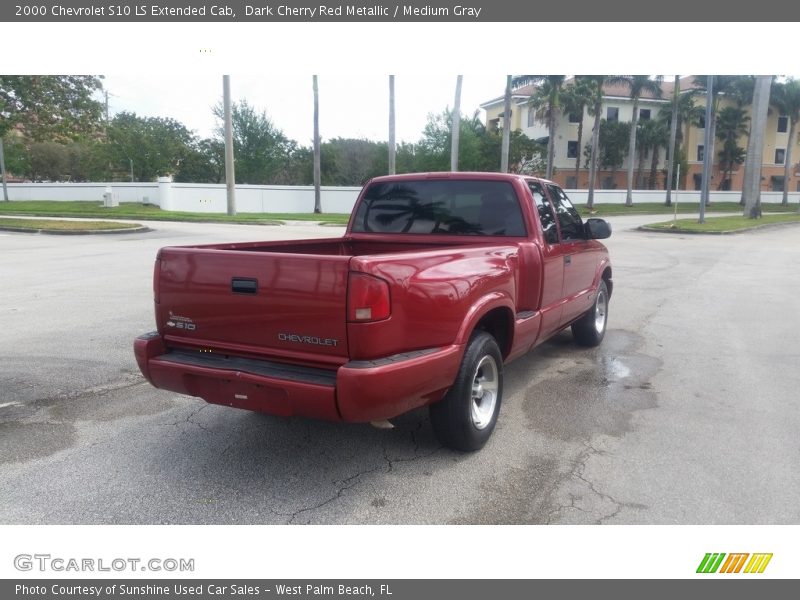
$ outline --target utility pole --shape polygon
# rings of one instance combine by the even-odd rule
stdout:
[[[676,74],[674,83],[671,126],[669,151],[668,170],[666,186],[666,206],[671,206],[671,194],[673,187],[673,174],[675,170],[676,140],[677,134],[678,108],[680,89],[680,76]]]
[[[394,75],[389,75],[389,128],[388,151],[388,173],[393,176],[396,172],[396,151],[395,128],[395,98]]]
[[[512,75],[507,75],[504,102],[503,124],[501,154],[501,172],[507,173],[509,169],[510,132],[511,122],[510,118],[511,108],[511,95]]]
[[[457,78],[453,112],[451,122],[451,171],[458,171],[458,163],[460,128],[460,114],[461,92],[463,75],[458,75]]]
[[[313,74],[313,99],[314,103],[313,126],[313,133],[314,137],[313,142],[314,146],[313,167],[314,189],[315,198],[314,213],[319,215],[322,211],[321,202],[321,150],[319,126],[319,108],[318,85],[318,76]]]
[[[230,75],[223,75],[223,97],[224,119],[225,147],[225,168],[227,191],[227,214],[232,216],[236,215],[235,192],[235,176],[233,147],[232,116],[230,85]]]
[[[709,185],[711,176],[712,162],[713,158],[711,149],[713,144],[711,122],[712,118],[713,98],[713,75],[707,75],[707,93],[705,115],[705,129],[704,150],[703,171],[699,218],[699,223],[705,223],[705,206],[709,198]]]

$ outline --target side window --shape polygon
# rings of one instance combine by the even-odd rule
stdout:
[[[538,215],[544,234],[545,241],[550,244],[555,244],[559,242],[557,228],[554,214],[549,203],[545,197],[541,185],[537,182],[529,182],[529,188],[533,196]]]
[[[558,187],[554,185],[548,185],[547,188],[554,206],[561,232],[561,237],[563,241],[580,240],[585,239],[585,235],[582,220],[579,214],[569,200],[564,192]]]

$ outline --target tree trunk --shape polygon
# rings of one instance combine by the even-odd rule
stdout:
[[[318,80],[317,75],[313,75],[313,99],[314,103],[313,116],[313,154],[314,152],[313,161],[314,197],[315,201],[314,208],[314,213],[318,214],[322,212],[321,203],[321,156],[319,124]]]
[[[756,79],[752,107],[751,128],[744,167],[744,180],[742,194],[744,205],[743,216],[751,218],[757,218],[761,217],[760,197],[764,139],[769,106],[771,76],[764,76],[758,75]]]
[[[705,223],[705,207],[708,203],[711,175],[713,163],[713,156],[710,152],[710,149],[713,144],[712,135],[712,130],[710,123],[713,119],[713,76],[709,75],[707,79],[706,94],[704,147],[702,186],[698,223]]]
[[[511,93],[512,75],[507,75],[507,79],[505,91],[504,104],[504,125],[502,135],[501,158],[501,172],[507,173],[509,169],[510,130],[510,120],[509,116],[511,109]]]
[[[451,171],[458,171],[459,138],[460,136],[460,112],[461,92],[463,75],[458,75],[457,78],[455,95],[451,129]]]
[[[652,157],[650,175],[649,177],[648,188],[652,190],[656,189],[657,183],[657,176],[659,153],[660,146],[656,143],[653,148],[653,153]]]
[[[634,171],[634,166],[636,147],[636,131],[638,123],[638,97],[634,99],[633,108],[633,117],[631,123],[631,128],[629,142],[628,169],[627,172],[627,191],[625,205],[628,206],[632,206],[633,202],[632,195]]]
[[[638,160],[636,178],[636,189],[644,189],[643,175],[645,160],[645,152],[646,148],[643,144],[638,149]]]
[[[710,180],[713,176],[715,155],[716,116],[716,109],[714,99],[713,97],[712,100],[711,128],[709,149],[708,147],[707,151],[711,152],[710,157],[709,187],[710,190]],[[705,201],[706,206],[710,206],[710,194],[706,194]]]
[[[790,118],[789,137],[785,154],[784,175],[784,181],[782,199],[781,205],[788,206],[788,197],[789,181],[791,170],[792,151],[794,143],[796,124],[794,120]]]
[[[673,181],[674,167],[676,152],[676,143],[678,126],[678,108],[680,89],[680,76],[676,74],[674,83],[672,115],[669,147],[667,151],[668,153],[668,169],[666,187],[667,190],[665,204],[667,206],[671,206],[671,194],[673,186]]]
[[[580,163],[582,156],[582,146],[583,124],[583,112],[581,112],[577,136],[577,151],[576,155],[575,178],[575,185],[576,189],[580,189],[579,179]]]
[[[549,108],[548,145],[547,173],[545,177],[549,180],[553,180],[554,163],[555,136],[557,127],[556,112],[556,108],[551,100]]]
[[[224,74],[223,79],[223,106],[224,122],[225,144],[225,165],[227,196],[227,215],[236,215],[235,192],[235,171],[233,145],[232,110],[230,88],[230,76]]]
[[[395,102],[394,79],[394,75],[389,75],[389,128],[388,151],[388,173],[393,176],[396,172],[396,151],[395,128]]]
[[[5,166],[4,153],[4,149],[3,140],[0,136],[0,176],[2,177],[3,195],[4,201],[9,201],[7,186],[7,178]]]
[[[599,146],[599,134],[601,118],[602,102],[595,102],[594,110],[595,114],[592,132],[592,138],[590,156],[590,163],[589,186],[587,205],[588,209],[593,209],[594,201],[594,192],[596,185],[596,176],[597,158]]]

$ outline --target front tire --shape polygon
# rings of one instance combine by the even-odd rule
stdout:
[[[447,393],[443,400],[430,406],[430,418],[435,435],[444,446],[460,451],[476,451],[483,447],[493,432],[498,416],[502,399],[503,385],[503,359],[495,338],[482,330],[473,334],[468,344],[454,384]]]
[[[608,305],[609,297],[607,284],[602,278],[597,290],[594,303],[591,309],[572,325],[572,330],[575,341],[580,345],[591,347],[598,346],[602,341],[606,331],[608,315]]]

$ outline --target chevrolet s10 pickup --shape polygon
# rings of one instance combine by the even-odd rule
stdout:
[[[520,175],[458,172],[385,176],[369,180],[359,195],[343,238],[164,247],[157,254],[154,271],[155,331],[138,337],[133,344],[140,371],[156,387],[202,398],[207,402],[277,415],[354,422],[382,422],[428,404],[433,432],[444,445],[464,452],[482,448],[495,427],[503,398],[503,366],[569,326],[578,345],[596,346],[605,335],[613,272],[606,247],[596,240],[610,236],[610,226],[600,218],[583,221],[561,188],[549,181]]]

